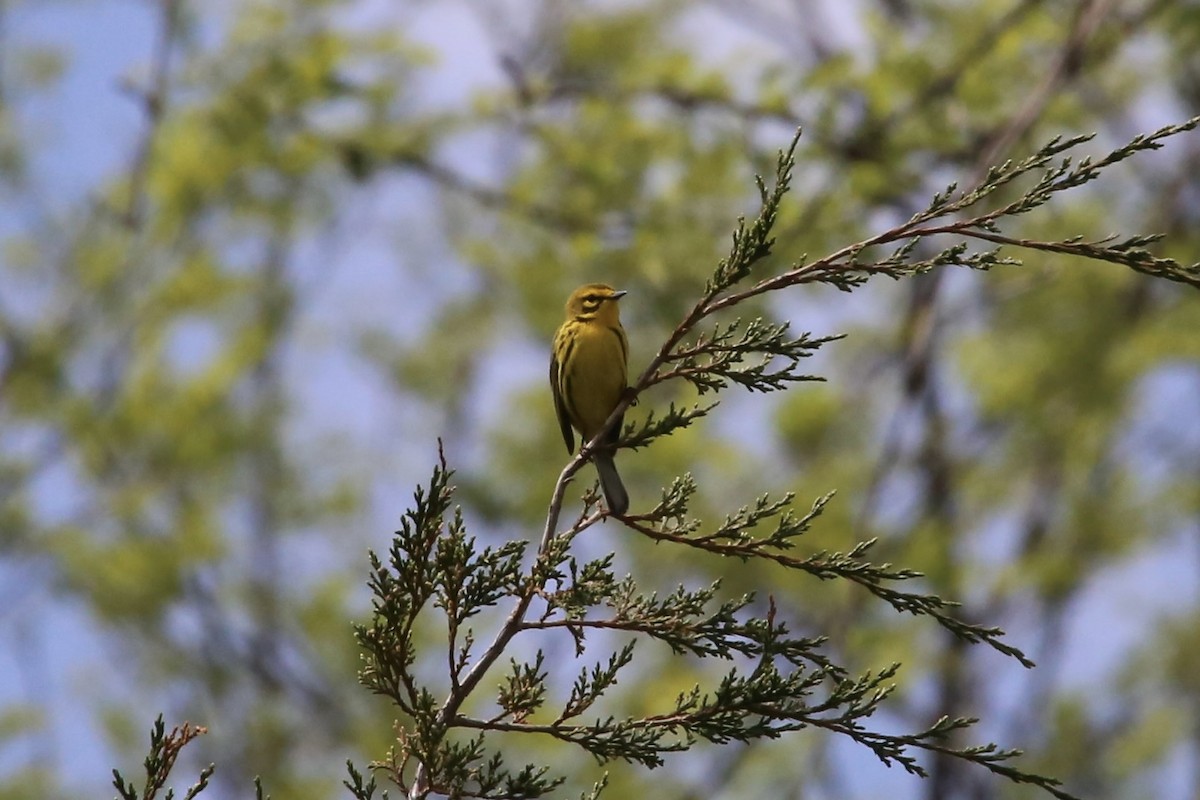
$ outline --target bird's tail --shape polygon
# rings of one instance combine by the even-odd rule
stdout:
[[[593,459],[599,476],[602,489],[610,512],[616,515],[624,515],[629,508],[629,500],[626,490],[616,469],[612,454],[604,452],[597,452]]]

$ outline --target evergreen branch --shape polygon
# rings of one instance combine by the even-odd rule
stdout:
[[[525,542],[511,540],[495,550],[489,547],[476,554],[475,539],[466,535],[461,510],[456,509],[452,521],[438,539],[435,550],[435,599],[433,605],[445,610],[448,627],[448,665],[452,686],[456,685],[469,659],[474,637],[469,627],[462,635],[462,644],[459,643],[461,625],[469,618],[514,592],[521,579],[522,569],[521,561],[525,548]]]
[[[596,592],[591,605],[605,605],[613,609],[613,616],[605,619],[582,619],[570,610],[578,601],[571,590],[549,598],[551,610],[565,607],[567,615],[560,619],[545,618],[525,625],[530,629],[605,629],[641,633],[666,643],[677,653],[689,652],[696,656],[730,658],[735,653],[747,655],[757,652],[752,642],[744,641],[749,629],[737,622],[736,613],[750,604],[753,598],[750,594],[725,603],[712,613],[707,610],[716,595],[720,582],[696,591],[690,591],[681,586],[661,601],[655,593],[640,595],[632,578],[628,577],[619,582],[611,581]],[[564,603],[563,594],[570,598]]]
[[[844,670],[818,651],[826,643],[827,637],[786,638],[787,626],[774,626],[756,617],[743,621],[736,618],[736,612],[749,605],[754,597],[747,595],[739,599],[721,604],[716,611],[708,611],[706,605],[687,612],[678,611],[673,596],[666,601],[656,601],[652,596],[638,601],[651,606],[649,610],[626,610],[607,618],[571,619],[539,619],[524,626],[529,630],[566,629],[576,638],[578,652],[582,652],[583,632],[587,630],[609,630],[640,634],[664,642],[676,653],[730,659],[738,655],[749,657],[761,657],[768,654],[782,658],[795,665],[807,662],[832,675],[842,675]]]
[[[1063,800],[1080,800],[1073,795],[1061,789],[1061,781],[1025,772],[1004,763],[1022,755],[1022,751],[1014,749],[1000,749],[994,744],[960,747],[954,747],[941,743],[954,732],[965,729],[977,723],[978,719],[959,717],[951,718],[943,716],[927,729],[913,734],[900,735],[882,734],[866,730],[853,721],[815,719],[810,721],[813,726],[844,735],[869,748],[884,765],[899,764],[909,773],[923,778],[928,776],[927,772],[908,751],[913,748],[959,759],[979,765],[1016,783],[1024,783],[1036,786]]]
[[[524,800],[543,796],[562,784],[566,779],[559,777],[549,777],[549,767],[526,764],[515,772],[506,768],[499,752],[488,756],[483,736],[479,735],[464,742],[440,741],[435,751],[421,754],[417,762],[424,770],[427,787],[419,788],[422,793],[435,793],[456,797],[468,796],[485,800]]]
[[[626,424],[618,446],[635,450],[648,445],[655,440],[671,434],[677,430],[690,426],[694,421],[707,415],[718,404],[696,405],[689,408],[677,408],[672,401],[665,413],[660,416],[656,416],[653,408],[641,422]]]
[[[608,782],[608,774],[607,772],[602,775],[600,780],[593,784],[591,791],[581,795],[579,800],[598,800],[599,796],[607,786]]]
[[[985,176],[978,186],[954,199],[958,184],[951,184],[944,192],[936,193],[927,208],[913,216],[909,221],[910,226],[946,216],[976,205],[999,190],[1032,171],[1045,168],[1053,162],[1056,157],[1094,139],[1096,134],[1086,134],[1065,138],[1055,136],[1037,152],[1016,163],[1011,160],[1005,161],[1002,165],[989,167]],[[1070,160],[1065,158],[1057,167],[1050,167],[1039,184],[1043,189],[1069,170]],[[1001,209],[993,214],[1000,217],[1003,213]]]
[[[541,617],[542,622],[546,620],[557,611],[562,611],[568,620],[583,619],[590,609],[612,594],[616,583],[612,568],[614,554],[609,553],[601,558],[585,563],[581,568],[573,557],[569,559],[570,581],[566,584],[566,576],[560,573],[554,577],[561,585],[565,583],[566,587],[553,592],[544,592],[543,597],[547,601],[546,608]]]
[[[747,226],[744,217],[738,220],[729,256],[719,263],[713,275],[706,283],[704,294],[667,338],[641,374],[632,384],[593,439],[582,448],[576,459],[585,459],[608,434],[609,430],[646,388],[667,379],[661,369],[672,358],[683,339],[703,320],[720,308],[714,301],[719,295],[750,274],[753,268],[770,255],[774,241],[769,235],[784,197],[788,191],[795,162],[794,155],[801,133],[798,129],[788,147],[778,153],[774,186],[769,190],[760,175],[755,178],[761,205],[754,221]],[[670,414],[661,421],[661,431],[648,431],[640,437],[628,430],[620,446],[636,448],[648,444],[651,440],[688,424],[711,409],[710,405],[690,417]],[[559,479],[568,478],[579,467],[574,459]],[[699,372],[694,370],[686,374],[693,383],[704,382]],[[552,497],[550,518],[557,519],[558,510]],[[731,370],[725,379],[732,380],[745,370]],[[789,352],[802,353],[806,348],[796,343]],[[758,381],[764,381],[765,367],[763,363]],[[791,366],[801,355],[794,355]]]
[[[662,767],[664,754],[688,750],[695,741],[688,738],[677,738],[673,735],[681,725],[655,724],[653,718],[630,718],[619,720],[611,716],[597,721],[591,725],[571,725],[495,722],[459,715],[453,723],[464,728],[527,734],[544,734],[561,741],[579,746],[602,763],[614,760],[621,760],[651,768]]]
[[[157,718],[151,731],[150,750],[143,762],[146,778],[140,795],[132,784],[126,780],[118,770],[113,769],[113,784],[122,800],[153,800],[164,787],[182,749],[199,736],[207,733],[207,728],[186,723],[175,727],[168,733],[165,728],[164,717],[160,714]],[[215,770],[215,765],[210,764],[202,770],[196,783],[187,790],[184,800],[192,800],[208,787],[208,782]],[[168,789],[165,796],[169,800],[174,796],[173,790]]]
[[[699,323],[754,296],[805,283],[823,282],[849,291],[876,274],[899,278],[951,266],[986,269],[1019,262],[1000,255],[999,245],[1117,262],[1144,273],[1195,284],[1200,270],[1149,254],[1153,236],[1043,242],[1008,237],[998,227],[1002,219],[1030,212],[1065,191],[1096,179],[1104,169],[1200,123],[1199,118],[1137,139],[1096,161],[1066,156],[1088,137],[1052,141],[1029,158],[995,168],[969,193],[951,186],[905,223],[814,261],[803,259],[778,273],[741,286],[773,252],[772,231],[793,170],[797,138],[779,155],[773,186],[756,178],[761,209],[753,220],[739,219],[728,256],[719,263],[699,300],[676,326],[603,426],[559,472],[531,567],[522,570],[524,547],[512,544],[478,553],[459,512],[449,513],[451,492],[444,457],[397,533],[386,567],[373,553],[371,586],[376,595],[374,624],[357,632],[367,654],[364,684],[391,697],[412,719],[399,732],[388,770],[410,796],[534,797],[562,781],[531,765],[510,773],[498,752],[488,756],[483,731],[539,733],[579,745],[601,761],[616,759],[657,767],[667,753],[686,749],[697,741],[747,741],[813,726],[845,735],[914,774],[925,774],[911,751],[924,750],[971,761],[1014,781],[1031,783],[1064,798],[1055,781],[1021,772],[1005,763],[1018,753],[988,745],[955,749],[943,740],[974,722],[965,718],[944,719],[922,732],[897,736],[869,730],[864,723],[890,694],[896,667],[852,677],[820,652],[824,638],[791,636],[770,599],[765,617],[755,616],[751,595],[721,601],[718,583],[695,590],[680,586],[664,597],[641,591],[631,576],[617,580],[611,555],[580,563],[570,553],[575,537],[607,515],[596,510],[593,490],[570,528],[558,530],[567,486],[641,391],[654,384],[680,378],[704,393],[736,385],[765,393],[818,377],[800,374],[797,364],[835,337],[791,336],[788,324],[734,320],[697,336]],[[847,553],[794,554],[797,539],[809,530],[831,496],[820,497],[806,515],[792,511],[793,496],[762,496],[710,530],[687,514],[696,486],[687,474],[673,481],[649,514],[621,517],[627,526],[653,540],[672,542],[717,556],[767,561],[820,578],[850,580],[901,612],[928,616],[965,641],[983,643],[1032,667],[1024,653],[1002,641],[1000,629],[971,624],[952,617],[953,602],[895,586],[921,573],[864,560],[874,540],[859,543]],[[626,719],[599,716],[591,725],[567,724],[598,706],[633,660],[635,643],[643,636],[662,641],[682,657],[754,660],[750,673],[733,667],[713,690],[684,692],[669,713]],[[558,715],[550,722],[535,721],[546,706],[548,671],[541,650],[531,664],[514,660],[497,693],[498,714],[488,721],[464,715],[460,709],[518,632],[567,630],[582,656],[589,630],[621,631],[634,637],[619,650],[579,673]],[[444,612],[449,629],[450,688],[441,703],[412,677],[414,623],[430,607]],[[713,407],[672,407],[624,429],[619,445],[635,449],[691,424]],[[472,632],[457,632],[472,615],[510,595],[515,603],[485,649],[472,660]],[[1041,174],[1009,203],[973,214],[983,202],[1039,170]],[[963,239],[932,251],[921,245],[936,235]],[[480,730],[474,739],[459,742],[447,736],[454,727]],[[965,242],[982,241],[998,247],[973,252]],[[529,614],[535,597],[546,604],[537,615]]]
[[[703,296],[679,324],[632,387],[630,400],[650,385],[673,379],[686,379],[701,392],[718,391],[734,383],[756,391],[776,391],[795,381],[820,380],[796,372],[797,361],[836,337],[813,339],[806,333],[794,339],[786,338],[787,323],[772,325],[756,320],[734,341],[741,321],[715,328],[713,334],[686,345],[683,340],[706,318],[758,295],[806,283],[826,283],[849,292],[872,276],[884,274],[896,280],[950,265],[982,270],[1021,263],[1015,257],[1001,257],[996,249],[970,253],[963,242],[942,248],[935,256],[913,260],[917,245],[934,235],[951,234],[1032,250],[1059,252],[1120,264],[1139,272],[1200,287],[1200,264],[1185,266],[1167,258],[1156,258],[1144,249],[1156,236],[1135,236],[1123,241],[1084,242],[1077,240],[1046,242],[1003,236],[996,227],[999,220],[1027,213],[1050,201],[1057,194],[1093,181],[1107,168],[1142,152],[1161,148],[1164,139],[1200,127],[1200,116],[1136,138],[1095,161],[1085,157],[1077,163],[1062,155],[1091,140],[1093,136],[1056,137],[1031,156],[990,169],[978,187],[959,195],[956,184],[935,195],[927,208],[903,224],[810,262],[803,258],[781,273],[765,278],[742,290],[732,288],[752,273],[754,267],[770,255],[775,240],[770,236],[782,201],[789,188],[799,134],[778,157],[774,184],[769,190],[762,178],[755,178],[761,202],[759,212],[751,223],[739,217],[730,251],[707,282]],[[938,225],[929,223],[966,212],[1011,183],[1041,169],[1041,177],[1015,200],[974,216]],[[889,256],[873,259],[863,257],[875,248],[890,244],[899,245]],[[777,357],[785,360],[783,368],[772,373],[767,370]],[[625,413],[629,400],[619,405],[612,420]]]
[[[1070,158],[1056,159],[1062,154],[1092,139],[1092,135],[1054,139],[1033,155],[1017,163],[1008,162],[989,171],[979,186],[955,198],[956,185],[936,194],[927,208],[902,224],[812,261],[803,258],[782,272],[739,291],[707,296],[694,322],[713,313],[736,306],[752,297],[806,283],[826,283],[844,290],[854,289],[875,274],[899,279],[942,266],[966,266],[984,270],[996,265],[1019,263],[1014,259],[1000,259],[994,251],[968,255],[964,244],[942,249],[936,258],[913,262],[908,259],[917,244],[934,235],[952,234],[1030,250],[1065,253],[1089,259],[1121,264],[1138,272],[1200,287],[1200,264],[1181,265],[1171,259],[1153,257],[1142,246],[1157,240],[1158,235],[1136,235],[1121,241],[1107,240],[1086,243],[1079,239],[1048,242],[1006,236],[998,230],[999,220],[1027,213],[1050,201],[1055,195],[1098,179],[1104,170],[1139,153],[1161,148],[1165,139],[1200,127],[1200,115],[1136,138],[1096,160],[1084,157],[1074,164]],[[966,212],[1000,189],[1037,170],[1045,170],[1032,186],[1011,202],[973,216],[936,225],[929,223]],[[897,243],[901,247],[889,257],[872,260],[861,257],[875,247]]]
[[[413,630],[419,614],[441,587],[443,594],[448,590],[456,597],[452,579],[443,573],[449,546],[443,546],[441,564],[434,557],[443,533],[445,516],[451,505],[452,490],[449,481],[453,474],[448,468],[443,454],[439,451],[439,463],[435,468],[428,490],[419,487],[414,494],[414,507],[404,513],[400,530],[394,535],[386,566],[374,552],[369,553],[371,573],[368,583],[373,595],[373,622],[372,626],[355,625],[356,638],[369,657],[359,676],[360,681],[374,692],[387,696],[407,713],[415,713],[419,692],[409,670],[416,658]],[[461,518],[455,514],[455,529],[462,535]],[[461,612],[456,608],[450,619],[457,620]]]
[[[808,514],[798,518],[788,512],[791,502],[790,496],[773,503],[765,496],[759,499],[753,510],[744,508],[711,533],[698,535],[700,524],[696,521],[681,522],[679,504],[667,493],[658,507],[645,516],[625,518],[628,526],[655,541],[669,541],[719,556],[744,560],[759,559],[773,562],[787,568],[802,571],[824,580],[838,578],[854,582],[899,611],[930,617],[960,638],[973,643],[985,643],[999,652],[1015,658],[1027,668],[1035,664],[1019,649],[1002,641],[1002,629],[966,623],[948,612],[958,605],[937,596],[898,590],[888,584],[920,577],[921,573],[911,570],[894,568],[889,564],[877,565],[860,559],[874,545],[874,540],[860,543],[847,554],[820,552],[800,559],[784,552],[793,546],[793,539],[807,531],[832,496],[827,495],[817,500]],[[755,525],[771,517],[778,517],[775,529],[766,535],[756,535],[745,523]],[[680,493],[687,491],[687,482],[678,484]]]
[[[822,381],[821,377],[798,374],[796,369],[800,360],[810,356],[823,345],[841,339],[844,335],[814,338],[808,332],[794,338],[787,336],[790,323],[769,324],[757,317],[744,326],[740,319],[725,325],[718,324],[711,335],[698,337],[695,342],[677,348],[664,360],[674,365],[655,374],[649,384],[682,378],[695,385],[700,394],[725,389],[732,382],[752,391],[766,392],[783,390],[793,382]],[[781,368],[767,372],[777,359],[785,361]],[[745,364],[751,358],[757,358],[757,363]]]
[[[511,662],[512,671],[506,683],[499,688],[497,700],[502,710],[502,718],[509,717],[518,722],[527,718],[545,703],[547,674],[544,670],[544,653],[539,649],[533,664],[520,664],[514,658]]]
[[[789,190],[792,173],[795,165],[794,155],[801,135],[799,128],[788,146],[778,155],[774,185],[769,191],[765,182],[759,175],[755,178],[760,200],[760,210],[748,227],[744,217],[739,217],[733,234],[730,254],[720,261],[714,274],[707,282],[704,295],[706,299],[716,296],[747,276],[755,265],[771,254],[775,241],[770,234],[776,221],[783,199]]]
[[[460,510],[456,510],[454,518],[445,533],[438,538],[434,560],[435,572],[435,606],[442,608],[454,623],[460,623],[512,593],[518,585],[522,571],[521,563],[526,543],[519,541],[509,541],[494,551],[490,546],[477,553],[474,538],[466,536]]]
[[[610,688],[615,685],[618,672],[632,662],[635,642],[629,642],[618,652],[610,655],[607,665],[596,664],[590,672],[586,669],[581,671],[572,686],[570,694],[561,712],[555,721],[556,725],[583,713],[589,708]]]
[[[829,676],[821,671],[794,670],[785,675],[769,663],[744,676],[735,668],[730,670],[711,693],[703,693],[698,686],[677,696],[671,712],[626,719],[603,718],[590,725],[536,724],[500,724],[497,730],[546,735],[581,746],[602,762],[618,758],[652,767],[661,766],[664,754],[687,749],[699,738],[717,744],[773,737],[812,725],[823,709],[842,708],[837,717],[823,722],[839,722],[850,730],[857,719],[869,716],[892,690],[886,683],[894,676],[895,666],[877,674],[866,674],[854,680],[839,680],[826,698],[811,706],[805,700],[827,682]],[[490,728],[490,722],[462,717],[455,722],[466,727]]]
[[[406,512],[392,544],[387,565],[371,552],[371,588],[375,598],[372,626],[355,626],[356,636],[364,650],[366,666],[360,671],[360,679],[370,690],[387,696],[412,718],[412,729],[398,732],[399,751],[390,767],[393,779],[414,797],[423,797],[442,787],[474,785],[473,796],[495,798],[535,797],[554,789],[562,780],[546,778],[546,770],[529,766],[515,774],[503,769],[499,753],[483,762],[482,743],[465,745],[447,740],[449,722],[516,633],[534,595],[531,582],[522,576],[520,565],[525,543],[514,542],[476,554],[474,541],[466,536],[460,511],[449,514],[453,493],[444,453],[439,445],[439,460],[427,489],[417,488],[413,508]],[[444,610],[450,638],[450,690],[440,705],[428,689],[417,685],[411,670],[416,658],[413,628],[426,606]],[[471,665],[467,665],[472,637],[456,651],[454,643],[460,623],[509,595],[516,595],[516,604],[488,647]],[[510,697],[516,713],[534,704],[528,690]],[[411,761],[417,765],[411,782],[406,784],[403,771]]]
[[[584,496],[584,504],[577,519],[567,530],[553,534],[539,552],[533,568],[530,573],[529,582],[536,594],[545,595],[544,587],[551,581],[561,583],[567,578],[562,569],[563,564],[568,564],[571,570],[575,570],[578,566],[570,554],[570,548],[575,538],[606,517],[595,509],[599,499],[598,484],[594,484]],[[572,573],[572,582],[576,578]]]
[[[977,719],[943,717],[927,729],[910,734],[886,734],[864,729],[862,722],[873,715],[894,689],[895,664],[881,671],[839,681],[827,697],[813,704],[806,701],[827,679],[826,673],[795,671],[785,675],[768,662],[748,676],[731,669],[712,693],[702,693],[698,686],[678,696],[670,713],[618,720],[610,716],[588,725],[562,725],[564,717],[550,724],[500,723],[461,717],[454,721],[462,727],[545,735],[580,746],[602,762],[618,758],[651,767],[660,766],[665,754],[688,749],[699,738],[716,744],[778,737],[785,733],[812,727],[843,735],[871,750],[886,765],[899,764],[909,773],[925,778],[928,774],[910,751],[916,749],[959,758],[982,766],[1013,781],[1035,785],[1064,800],[1077,800],[1060,788],[1060,781],[1024,772],[1005,763],[1022,753],[990,744],[956,748],[943,743],[953,733],[975,725]]]
[[[377,784],[373,776],[368,779],[364,779],[364,775],[355,767],[352,761],[347,760],[346,765],[349,779],[343,781],[343,785],[348,789],[356,800],[374,800]]]
[[[565,589],[546,595],[547,608],[540,618],[523,624],[526,630],[566,629],[575,639],[577,655],[583,655],[586,630],[611,630],[644,635],[666,643],[676,654],[731,659],[737,656],[760,658],[765,656],[780,657],[795,665],[812,664],[832,675],[841,675],[845,671],[818,650],[827,642],[825,637],[791,638],[786,624],[775,623],[773,599],[768,619],[763,620],[752,615],[746,620],[739,619],[739,613],[750,606],[755,597],[749,594],[722,603],[715,609],[710,609],[720,587],[720,581],[692,592],[681,585],[666,597],[659,600],[657,593],[639,594],[631,577],[617,582],[611,571],[612,554],[578,569],[572,561],[572,584]],[[600,607],[612,608],[612,616],[583,618],[588,611]]]
[[[772,501],[767,493],[756,499],[753,508],[744,506],[724,520],[713,532],[696,539],[701,542],[712,542],[725,540],[742,545],[757,543],[764,547],[787,549],[793,546],[792,539],[802,535],[810,529],[811,525],[823,512],[825,507],[834,496],[833,491],[815,500],[809,512],[798,518],[791,510],[794,494],[788,493],[778,500]],[[765,537],[756,539],[752,531],[758,524],[772,518],[776,519],[775,529]]]
[[[1162,234],[1140,235],[1121,239],[1115,234],[1095,241],[1083,241],[1081,237],[1057,241],[1042,241],[1011,237],[990,231],[966,228],[956,225],[921,230],[921,235],[930,235],[945,232],[1030,250],[1059,253],[1092,260],[1120,264],[1140,273],[1200,288],[1200,262],[1184,265],[1171,258],[1156,257],[1143,246],[1161,240]]]

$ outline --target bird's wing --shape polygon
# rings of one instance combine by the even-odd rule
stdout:
[[[557,358],[552,356],[550,364],[549,377],[552,390],[554,405],[562,434],[569,454],[574,452],[574,438],[573,431],[561,392],[559,377],[559,366]]]

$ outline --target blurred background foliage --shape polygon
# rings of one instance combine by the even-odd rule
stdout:
[[[0,799],[105,795],[110,766],[138,764],[155,714],[211,728],[187,753],[193,764],[217,761],[214,797],[246,796],[255,773],[276,798],[337,797],[345,759],[382,758],[391,737],[391,711],[357,687],[350,621],[366,615],[365,549],[383,550],[414,485],[427,475],[442,435],[475,536],[533,538],[564,455],[545,382],[548,342],[574,285],[600,279],[631,292],[623,306],[636,374],[690,305],[726,248],[736,217],[755,208],[754,174],[803,126],[794,190],[780,222],[776,264],[825,253],[908,217],[951,181],[970,186],[993,164],[1028,154],[1053,136],[1096,131],[1095,154],[1200,110],[1200,4],[1192,0],[719,0],[558,3],[554,0],[243,0],[239,2],[3,0],[0,16]],[[751,310],[821,335],[849,333],[810,363],[826,379],[775,398],[733,396],[699,427],[619,460],[637,512],[679,472],[699,477],[705,515],[722,515],[761,492],[839,493],[805,546],[836,551],[878,536],[877,558],[925,572],[929,589],[963,601],[964,617],[1001,626],[1040,666],[1031,672],[989,650],[972,651],[925,621],[901,618],[849,587],[790,579],[770,569],[690,560],[606,526],[588,547],[618,549],[620,568],[667,588],[722,578],[729,592],[768,591],[800,629],[831,636],[829,648],[856,670],[905,663],[887,726],[918,728],[945,714],[981,715],[979,735],[1030,751],[1024,767],[1058,776],[1082,797],[1200,797],[1200,305],[1193,291],[1110,266],[1042,254],[987,274],[939,273],[844,294],[821,288],[794,293]],[[936,760],[925,783],[882,768],[870,754],[812,732],[762,746],[699,749],[652,773],[613,764],[613,797],[1025,797],[1033,792]],[[1165,231],[1159,253],[1192,263],[1200,246],[1200,141],[1193,132],[1018,221],[1027,239]],[[697,669],[665,653],[618,700],[632,711],[691,687]],[[589,785],[601,770],[583,755],[547,745],[548,757]],[[692,397],[662,387],[647,394],[632,415]],[[576,669],[561,641],[564,680]]]

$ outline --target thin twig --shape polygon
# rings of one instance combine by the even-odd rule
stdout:
[[[139,229],[145,218],[146,208],[146,197],[145,186],[150,167],[150,162],[158,132],[165,115],[168,102],[171,60],[177,35],[180,16],[180,0],[162,0],[160,22],[152,60],[149,86],[142,90],[126,87],[130,91],[137,94],[146,115],[146,126],[138,143],[129,172],[127,187],[128,196],[122,219],[125,225],[132,229]]]

